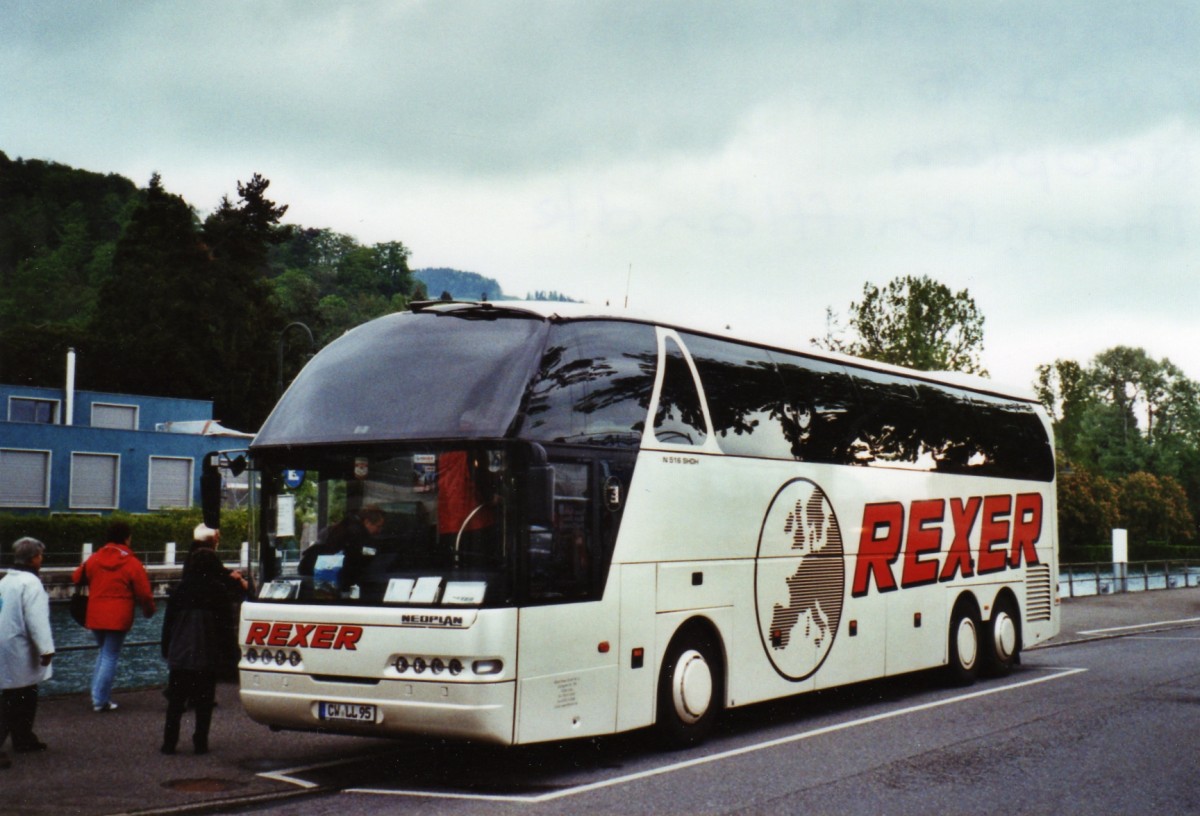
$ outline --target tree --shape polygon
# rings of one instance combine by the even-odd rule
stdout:
[[[862,301],[851,302],[848,328],[851,337],[844,338],[845,330],[837,326],[833,310],[827,310],[828,329],[825,338],[812,340],[816,345],[832,350],[889,363],[924,370],[953,370],[987,376],[980,359],[983,348],[983,317],[966,289],[954,293],[946,286],[927,277],[906,276],[892,280],[883,290],[871,283],[864,284]]]
[[[95,371],[98,378],[90,383],[105,390],[211,399],[213,382],[219,375],[219,365],[203,342],[198,342],[221,315],[221,292],[212,274],[209,252],[200,239],[193,209],[180,197],[167,192],[155,173],[116,246],[111,272],[100,288],[92,332],[96,347],[102,351],[84,371]]]
[[[213,400],[215,417],[235,428],[253,430],[262,422],[274,401],[276,339],[280,324],[271,288],[265,278],[268,244],[277,237],[276,222],[286,208],[277,207],[263,196],[269,182],[256,175],[250,183],[237,185],[242,198],[236,205],[225,199],[201,228],[191,207],[180,197],[166,191],[156,173],[116,245],[111,272],[101,287],[93,332],[102,354],[96,364],[102,367],[96,388]]]
[[[39,160],[12,160],[0,151],[0,379],[9,382],[53,386],[62,383],[64,352],[72,346],[85,355],[90,347],[89,330],[97,299],[97,288],[110,269],[115,241],[139,193],[131,181],[114,175],[105,176]]]
[[[288,230],[278,225],[288,206],[279,206],[265,197],[270,181],[255,173],[249,182],[237,184],[239,202],[234,204],[224,197],[218,209],[205,220],[202,233],[212,255],[212,275],[219,288],[220,313],[196,329],[204,337],[201,345],[219,364],[223,375],[212,383],[215,414],[236,428],[256,429],[266,417],[276,398],[273,385],[277,380],[276,351],[281,324],[273,289],[268,279],[270,246],[286,241]]]
[[[1056,447],[1068,457],[1068,461],[1076,460],[1077,448],[1085,412],[1095,403],[1088,374],[1076,361],[1060,359],[1051,364],[1042,364],[1036,370],[1035,392],[1054,422],[1056,437]]]
[[[1076,468],[1058,475],[1057,496],[1059,535],[1064,561],[1091,561],[1095,556],[1095,551],[1087,548],[1104,547],[1111,539],[1111,529],[1118,526],[1119,512],[1116,486],[1108,479],[1090,471]]]
[[[1130,475],[1121,481],[1118,491],[1118,502],[1120,513],[1120,526],[1127,528],[1134,544],[1147,544],[1152,542],[1173,543],[1191,543],[1195,535],[1195,529],[1184,492],[1178,482],[1168,476],[1157,477],[1144,471]]]
[[[1068,465],[1076,473],[1086,473],[1115,484],[1120,495],[1118,518],[1112,524],[1129,528],[1134,541],[1192,542],[1196,532],[1195,520],[1200,512],[1200,385],[1189,379],[1167,359],[1155,360],[1141,348],[1118,346],[1102,351],[1085,367],[1067,359],[1038,367],[1037,393],[1054,419],[1061,466]],[[1070,493],[1077,485],[1064,474],[1059,480],[1060,534],[1063,541],[1095,534],[1092,527],[1099,515],[1073,514],[1069,508],[1079,498]]]

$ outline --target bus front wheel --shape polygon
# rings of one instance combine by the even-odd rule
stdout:
[[[676,636],[669,647],[660,673],[655,727],[661,740],[666,747],[674,749],[687,747],[702,742],[711,730],[722,706],[723,693],[722,688],[723,677],[717,649],[711,636],[694,629]]]
[[[954,685],[968,685],[973,683],[978,673],[980,658],[980,617],[970,602],[960,602],[955,607],[949,630],[949,641],[948,645],[949,659],[946,669],[948,678]]]

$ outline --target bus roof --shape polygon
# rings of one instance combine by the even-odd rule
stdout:
[[[706,324],[701,321],[681,321],[677,319],[662,319],[658,316],[626,309],[575,302],[508,300],[496,301],[413,301],[409,308],[414,312],[464,313],[474,311],[501,313],[507,311],[537,317],[550,321],[605,319],[631,321],[737,341],[792,352],[851,366],[895,374],[919,380],[941,383],[983,393],[1035,403],[1039,401],[1030,387],[998,382],[986,377],[955,371],[923,371],[815,348],[807,344],[800,345],[779,333],[754,329],[748,332],[734,331],[728,326]]]

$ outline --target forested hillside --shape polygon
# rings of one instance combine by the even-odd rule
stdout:
[[[313,351],[302,329],[283,330],[295,321],[310,327],[317,347],[365,320],[404,307],[410,299],[427,296],[408,268],[409,249],[399,240],[367,246],[332,230],[281,223],[287,207],[266,197],[270,181],[258,176],[237,184],[238,201],[223,199],[206,219],[156,175],[144,189],[115,174],[103,175],[47,161],[12,159],[0,151],[0,381],[55,386],[63,381],[65,351],[72,346],[79,352],[78,385],[83,388],[214,400],[215,415],[231,427],[256,430],[276,398],[281,349],[284,361],[283,381],[288,381]]]
[[[516,297],[504,293],[499,283],[494,279],[476,273],[447,268],[425,268],[412,271],[414,278],[424,284],[430,296],[436,299],[446,297],[459,300],[512,300]],[[576,300],[554,290],[538,290],[524,294],[524,300],[560,302],[579,302]]]
[[[499,300],[508,299],[497,281],[473,272],[468,272],[445,268],[426,268],[413,271],[414,277],[425,284],[426,289],[431,297],[436,299],[446,295],[453,299],[470,300]]]

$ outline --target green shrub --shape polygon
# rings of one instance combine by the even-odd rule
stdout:
[[[132,550],[146,563],[163,563],[168,542],[176,543],[176,563],[181,563],[191,544],[193,529],[203,519],[199,507],[148,514],[114,513],[108,516],[73,514],[39,515],[0,514],[0,565],[11,565],[11,544],[21,537],[31,536],[46,544],[45,566],[65,566],[79,563],[84,543],[91,543],[94,551],[104,545],[108,525],[114,521],[124,521],[130,525],[132,533]],[[225,510],[222,514],[222,545],[218,554],[225,560],[236,560],[240,555],[241,542],[248,540],[248,513],[244,510]]]

